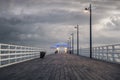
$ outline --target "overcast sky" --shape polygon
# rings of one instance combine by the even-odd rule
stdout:
[[[78,24],[80,28],[80,47],[89,47],[89,12],[85,12],[83,8],[89,7],[90,2],[92,5],[92,17],[93,23],[92,21],[93,29],[93,46],[109,44],[120,43],[120,0],[0,0],[0,43],[8,43],[24,45],[46,48],[48,48],[52,45],[58,42],[66,42],[68,39],[71,33],[74,33],[75,37],[76,37],[76,30],[73,28]],[[76,43],[76,38],[75,39],[75,45]]]

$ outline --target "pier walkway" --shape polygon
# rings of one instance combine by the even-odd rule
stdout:
[[[1,68],[0,69],[0,80],[120,80],[120,64],[114,64],[101,61],[79,56],[71,54],[53,54],[51,55],[46,55],[44,59],[40,59],[40,58],[24,62],[12,65],[7,67]]]

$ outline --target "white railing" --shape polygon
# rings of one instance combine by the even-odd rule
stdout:
[[[90,56],[90,51],[89,53],[90,49],[88,48],[84,48],[80,49],[79,53],[80,51],[79,55],[80,55],[88,57]]]
[[[14,64],[29,60],[37,58],[41,57],[40,56],[40,51],[44,51],[42,49],[34,47],[22,46],[16,45],[4,44],[0,44],[0,67],[2,67]]]
[[[120,44],[117,44],[113,45],[108,45],[104,46],[94,47],[92,49],[92,57],[96,59],[99,59],[105,61],[116,63],[120,63]],[[80,49],[80,54],[79,55],[85,56],[89,57],[90,55],[89,48],[82,48],[84,49]]]
[[[109,45],[105,46],[93,47],[93,58],[102,60],[110,62],[119,63],[120,63],[120,44],[117,44],[113,45]]]

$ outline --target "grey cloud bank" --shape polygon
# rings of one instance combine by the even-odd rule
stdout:
[[[99,45],[114,43],[119,43],[120,41],[119,34],[120,30],[119,25],[120,27],[120,5],[119,0],[65,0],[37,0],[0,0],[0,42],[3,43],[10,43],[24,45],[41,47],[45,48],[49,48],[52,44],[59,42],[66,42],[71,33],[74,32],[75,35],[77,33],[76,32],[74,28],[78,23],[80,26],[80,41],[81,47],[89,47],[89,13],[84,13],[84,8],[89,6],[89,3],[92,3],[93,19],[93,38],[94,46]],[[75,39],[75,45],[76,43],[76,37]]]

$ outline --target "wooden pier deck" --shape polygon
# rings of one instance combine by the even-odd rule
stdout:
[[[0,69],[0,80],[120,80],[120,65],[118,64],[114,64],[100,61],[87,58],[78,56],[77,55],[63,54],[52,54],[54,55],[49,55],[47,56],[43,59],[36,59],[29,61],[24,62],[17,64],[6,67]]]

